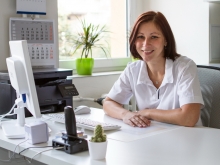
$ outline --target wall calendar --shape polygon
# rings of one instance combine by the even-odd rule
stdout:
[[[36,19],[32,20],[31,18],[10,18],[9,28],[9,32],[10,40],[27,40],[29,53],[31,61],[33,68],[43,68],[47,67],[52,68],[56,68],[57,55],[56,46],[56,39],[54,33],[54,21],[52,20],[48,20]]]

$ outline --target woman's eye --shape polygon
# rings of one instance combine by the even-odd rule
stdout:
[[[151,36],[152,39],[159,38],[156,36]]]
[[[137,36],[138,39],[143,39],[145,37],[143,36]]]

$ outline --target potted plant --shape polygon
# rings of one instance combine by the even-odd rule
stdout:
[[[106,154],[107,147],[106,134],[104,134],[104,131],[101,125],[97,125],[94,131],[94,136],[92,137],[91,138],[88,143],[89,151],[90,155],[92,159],[104,159]]]
[[[106,26],[95,25],[91,23],[89,24],[87,24],[85,20],[80,20],[81,24],[82,32],[77,33],[77,37],[72,39],[73,45],[75,50],[74,50],[73,54],[78,50],[82,48],[81,57],[76,60],[76,66],[77,74],[82,75],[91,75],[92,73],[93,68],[94,64],[94,60],[92,57],[92,49],[94,48],[98,48],[102,50],[105,54],[106,56],[106,51],[104,47],[100,42],[103,38],[104,37],[103,33],[107,32],[106,30]],[[90,54],[90,59],[89,57]]]

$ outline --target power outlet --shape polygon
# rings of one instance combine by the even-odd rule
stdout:
[[[42,15],[46,15],[46,0],[16,0],[16,8],[17,14],[29,14]]]

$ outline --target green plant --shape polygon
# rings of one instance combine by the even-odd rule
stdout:
[[[101,125],[97,125],[95,128],[94,132],[94,136],[90,138],[92,139],[89,141],[94,142],[105,142],[106,140],[106,134],[104,134],[104,131]]]
[[[80,20],[81,24],[82,32],[79,32],[76,37],[72,38],[72,42],[74,46],[75,51],[74,49],[73,55],[78,49],[82,48],[81,57],[88,58],[89,53],[90,54],[92,59],[92,49],[95,48],[99,48],[107,55],[105,48],[100,42],[101,41],[102,41],[105,36],[102,34],[108,32],[105,25],[101,26],[99,25],[95,25],[91,23],[87,24],[85,20]]]

